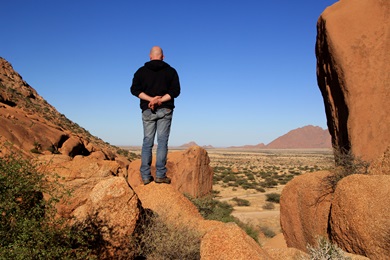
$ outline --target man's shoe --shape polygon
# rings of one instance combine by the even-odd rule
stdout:
[[[154,178],[152,176],[148,179],[143,179],[143,184],[146,185],[152,182],[153,180],[154,182]]]
[[[155,181],[156,183],[160,184],[162,183],[169,184],[171,183],[171,179],[169,177],[166,177],[162,178],[156,178]]]

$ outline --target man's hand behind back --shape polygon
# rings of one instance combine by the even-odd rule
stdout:
[[[156,105],[157,106],[158,106],[162,104],[161,97],[162,96],[155,96],[155,98],[154,96],[150,102],[149,101],[148,107],[152,110],[154,110]]]

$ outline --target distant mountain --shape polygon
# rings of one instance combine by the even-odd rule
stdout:
[[[256,145],[252,145],[236,146],[227,147],[229,148],[236,149],[234,148],[245,149],[262,149],[266,148],[266,145],[264,143],[260,143]]]
[[[176,148],[182,148],[186,149],[193,146],[198,146],[198,144],[196,142],[192,141],[191,142],[184,144]],[[215,148],[211,145],[205,145],[201,147],[204,147],[202,148],[209,149],[213,149]]]
[[[188,148],[192,146],[198,146],[198,144],[193,141],[190,142],[185,144],[184,144],[178,147],[181,148]]]
[[[266,145],[262,143],[255,145],[233,146],[227,148],[231,149],[298,149],[321,148],[332,148],[331,137],[327,129],[323,129],[317,126],[309,125],[289,131],[288,133],[284,135],[279,137]]]
[[[325,130],[317,126],[309,125],[299,128],[290,131],[286,134],[276,139],[267,145],[266,144],[266,148],[273,149],[283,149],[314,148],[332,148],[331,140],[331,136],[326,128]]]

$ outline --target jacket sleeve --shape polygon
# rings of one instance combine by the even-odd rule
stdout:
[[[141,82],[139,78],[139,71],[137,71],[134,75],[130,89],[131,94],[137,97],[138,97],[141,92],[143,92],[142,86]]]
[[[173,77],[169,88],[168,90],[168,94],[172,97],[170,98],[175,98],[179,96],[181,88],[180,85],[179,77],[175,69],[173,75]]]

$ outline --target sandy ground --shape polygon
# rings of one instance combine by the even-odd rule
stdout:
[[[225,201],[234,205],[236,204],[231,200],[236,197],[242,199],[244,199],[250,202],[250,206],[234,206],[234,210],[232,214],[243,222],[259,228],[262,227],[267,227],[271,229],[275,234],[281,233],[280,224],[280,207],[278,203],[274,203],[276,209],[269,210],[263,209],[262,206],[267,203],[266,198],[266,194],[271,193],[278,193],[280,194],[284,186],[278,186],[277,188],[271,189],[264,193],[262,193],[252,190],[245,190],[237,187],[234,191],[231,187],[224,188],[219,185],[214,185],[213,189],[219,192],[217,199],[221,201]],[[262,238],[263,242],[268,239]]]
[[[315,170],[323,169],[329,167],[332,160],[331,152],[327,150],[318,150],[314,149],[310,150],[252,150],[248,151],[242,150],[211,150],[208,151],[211,162],[211,166],[229,166],[238,170],[246,168],[250,168],[256,171],[272,166],[288,169],[293,168],[297,170],[301,167],[307,166],[312,168],[316,166]],[[271,193],[276,193],[280,194],[285,185],[280,185],[274,188],[267,188],[264,193],[251,189],[246,190],[240,187],[235,187],[223,186],[219,184],[214,184],[212,189],[219,192],[217,199],[221,201],[225,201],[234,206],[234,210],[232,214],[243,222],[249,224],[258,229],[266,228],[274,232],[277,239],[280,246],[285,246],[280,224],[280,204],[274,203],[275,208],[270,210],[262,208],[267,203],[266,198],[266,194]],[[250,206],[237,206],[232,199],[236,197],[250,201]],[[259,239],[260,244],[266,244],[270,238],[260,234]]]

